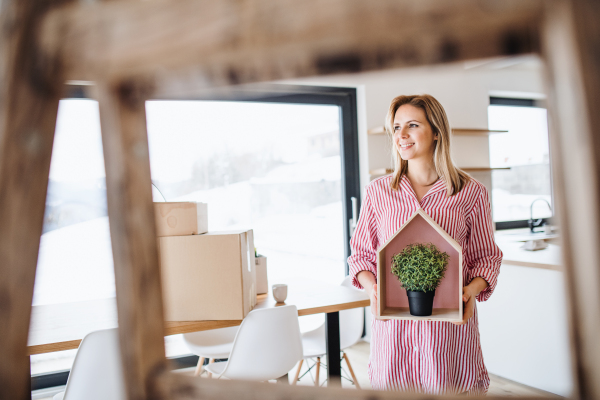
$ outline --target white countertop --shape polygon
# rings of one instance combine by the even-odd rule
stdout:
[[[560,246],[553,243],[548,243],[548,247],[542,250],[528,251],[520,248],[526,240],[533,238],[538,239],[547,239],[556,238],[556,234],[551,236],[541,234],[532,237],[528,235],[529,229],[521,229],[497,231],[495,235],[496,242],[504,254],[503,260],[503,264],[522,266],[562,271],[562,259]]]

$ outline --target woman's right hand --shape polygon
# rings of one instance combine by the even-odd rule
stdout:
[[[373,284],[372,288],[369,295],[370,297],[371,311],[373,316],[377,316],[377,284]]]
[[[364,270],[359,272],[356,277],[359,282],[363,287],[366,291],[370,298],[371,313],[375,316],[377,315],[377,287],[375,275],[372,272]]]

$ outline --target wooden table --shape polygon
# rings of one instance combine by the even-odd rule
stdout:
[[[29,355],[73,349],[77,349],[84,336],[93,331],[117,327],[116,298],[71,303],[36,306],[32,307],[32,315],[28,343],[28,351]],[[338,381],[341,374],[341,366],[339,362],[339,311],[353,308],[369,306],[370,302],[366,293],[337,285],[300,278],[280,282],[288,284],[288,297],[285,303],[276,303],[271,293],[259,295],[256,309],[269,308],[281,305],[296,305],[299,316],[326,313],[327,343],[327,361],[329,377],[333,381]],[[226,320],[222,321],[197,321],[165,322],[165,336],[240,325],[243,320]]]

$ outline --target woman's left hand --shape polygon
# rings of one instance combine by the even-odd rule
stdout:
[[[473,316],[474,312],[476,296],[477,294],[473,293],[473,289],[466,285],[463,289],[463,295],[462,299],[464,303],[463,312],[463,320],[460,322],[452,322],[456,325],[463,325],[467,323],[469,319]]]
[[[469,285],[463,287],[463,295],[462,299],[464,303],[463,312],[463,320],[460,322],[452,322],[456,325],[463,325],[467,323],[470,318],[474,315],[475,303],[477,295],[483,290],[488,287],[488,283],[484,279],[480,277],[475,277]]]

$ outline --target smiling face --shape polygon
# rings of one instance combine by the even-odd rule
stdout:
[[[434,135],[432,128],[427,119],[423,109],[408,104],[404,104],[398,108],[395,114],[393,126],[394,130],[393,141],[400,155],[403,160],[415,160],[419,159],[428,160],[433,160],[433,157],[437,135]]]

